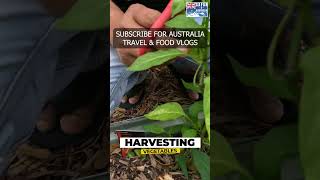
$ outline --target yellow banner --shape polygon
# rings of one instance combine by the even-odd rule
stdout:
[[[161,149],[141,149],[141,154],[175,154],[180,153],[180,148],[165,148]]]

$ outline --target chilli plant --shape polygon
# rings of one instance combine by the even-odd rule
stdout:
[[[236,75],[243,84],[264,89],[275,96],[295,103],[299,109],[299,120],[297,124],[274,128],[269,132],[255,145],[253,158],[254,172],[250,173],[238,162],[225,138],[217,132],[211,132],[213,138],[212,143],[214,150],[210,156],[214,158],[210,161],[211,175],[211,179],[217,176],[222,176],[228,173],[237,172],[241,175],[241,179],[276,180],[281,179],[281,163],[283,159],[294,155],[298,155],[302,165],[305,180],[320,180],[320,145],[318,141],[320,134],[320,79],[320,47],[319,34],[312,12],[311,0],[275,0],[286,9],[286,13],[279,25],[275,33],[269,49],[266,67],[248,68],[243,66],[229,56],[232,65]],[[207,48],[192,48],[187,54],[175,49],[160,50],[148,53],[138,58],[128,70],[137,71],[142,71],[182,56],[190,56],[196,61],[199,67],[192,83],[184,82],[185,87],[192,90],[203,94],[204,99],[193,104],[186,111],[177,103],[173,102],[158,106],[154,111],[145,116],[152,120],[167,121],[179,118],[184,119],[186,123],[178,129],[184,137],[202,137],[202,147],[210,147],[210,99],[210,74],[207,62]],[[78,0],[67,14],[56,22],[56,27],[63,30],[94,30],[107,28],[109,19],[105,15],[108,11],[108,0]],[[201,25],[197,24],[192,18],[185,18],[185,4],[187,0],[174,0],[170,10],[171,16],[165,26],[175,28],[208,28],[208,18],[204,18]],[[177,162],[187,178],[188,176],[187,162],[193,162],[203,179],[209,179],[209,157],[203,150],[186,150],[184,154],[176,157]],[[275,67],[274,56],[278,41],[286,26],[289,22],[293,22],[288,57],[284,67]],[[299,48],[303,36],[308,38],[308,47],[302,54]],[[146,130],[156,133],[162,133],[165,131],[161,127],[147,126]],[[204,112],[205,120],[199,116],[200,112]]]
[[[132,71],[143,71],[153,67],[161,65],[178,57],[191,57],[197,64],[197,69],[192,82],[186,82],[182,80],[183,84],[186,88],[201,94],[203,94],[203,100],[195,102],[187,109],[184,109],[178,102],[171,102],[157,106],[153,111],[145,115],[145,117],[151,120],[166,121],[170,121],[178,119],[183,119],[185,123],[182,125],[169,128],[167,131],[160,126],[152,125],[145,126],[145,130],[157,134],[163,134],[172,135],[173,133],[180,134],[184,137],[201,137],[202,143],[202,149],[186,149],[183,153],[176,156],[176,161],[179,166],[186,177],[188,177],[188,164],[190,164],[197,169],[202,179],[210,179],[210,162],[208,154],[208,150],[210,149],[210,75],[208,59],[208,47],[203,47],[201,48],[190,48],[187,53],[174,48],[170,48],[163,50],[159,50],[147,53],[137,58],[133,64],[128,69]],[[186,0],[173,0],[172,5],[167,13],[170,12],[169,20],[165,23],[165,27],[170,28],[190,29],[194,30],[202,28],[208,30],[209,17],[203,18],[201,24],[197,23],[194,18],[186,17],[185,10]],[[209,39],[207,35],[206,45],[209,46]]]
[[[188,164],[192,163],[194,167],[198,170],[202,179],[210,179],[209,162],[209,157],[207,152],[210,147],[210,76],[208,60],[208,48],[192,48],[186,53],[176,49],[168,49],[149,52],[137,58],[133,64],[128,69],[132,71],[143,71],[148,69],[165,63],[179,57],[191,57],[198,64],[198,68],[194,76],[193,82],[183,82],[185,87],[199,93],[203,94],[203,100],[195,102],[185,111],[181,105],[175,102],[167,103],[159,106],[153,111],[145,115],[150,120],[168,121],[178,119],[176,118],[184,119],[185,123],[181,126],[173,127],[168,131],[170,135],[177,132],[184,137],[202,137],[202,150],[186,150],[183,154],[175,156],[177,163],[187,178],[188,176]],[[56,28],[63,30],[80,31],[107,29],[109,18],[104,14],[108,13],[108,0],[79,0],[65,16],[57,20],[56,24]],[[166,13],[161,21],[167,21],[165,26],[169,28],[194,29],[208,29],[209,23],[209,18],[203,18],[202,24],[198,24],[193,18],[187,18],[185,14],[185,4],[192,0],[172,0],[170,8],[166,10]],[[164,129],[158,126],[146,126],[145,130],[158,134],[165,133]],[[208,32],[207,41],[209,47],[209,38],[210,32]],[[210,8],[210,2],[205,0],[208,4]]]

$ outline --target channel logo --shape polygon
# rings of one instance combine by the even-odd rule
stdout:
[[[208,3],[206,2],[186,2],[186,17],[208,17]]]

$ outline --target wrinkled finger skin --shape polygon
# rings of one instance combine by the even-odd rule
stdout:
[[[138,56],[138,49],[136,48],[119,48],[118,47],[117,52],[120,58],[122,63],[126,65],[130,66]]]

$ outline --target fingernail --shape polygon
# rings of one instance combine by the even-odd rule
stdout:
[[[199,94],[195,92],[190,91],[189,93],[188,91],[188,94],[190,98],[190,99],[194,100],[198,100],[199,98]]]
[[[129,98],[129,103],[132,104],[136,104],[138,101],[139,100],[138,97],[131,97],[133,98]]]

